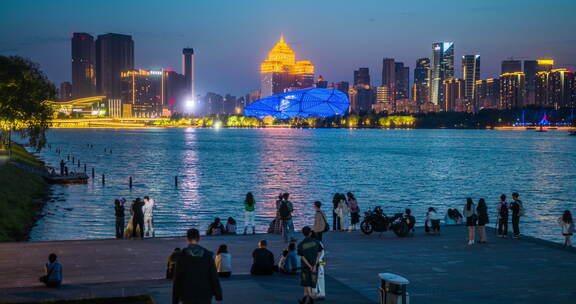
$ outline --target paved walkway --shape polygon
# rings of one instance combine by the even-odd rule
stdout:
[[[442,236],[427,236],[419,229],[414,237],[401,239],[391,234],[365,236],[360,233],[330,233],[326,234],[327,258],[327,283],[328,297],[325,303],[373,303],[377,300],[378,272],[391,272],[403,275],[412,281],[408,288],[413,303],[576,303],[576,251],[562,249],[560,245],[527,237],[519,240],[492,238],[488,244],[465,246],[465,227],[443,227]],[[159,238],[141,241],[115,240],[8,243],[0,244],[0,301],[18,301],[44,299],[151,294],[158,303],[170,303],[170,282],[163,280],[166,259],[174,247],[182,247],[185,243],[184,238]],[[225,303],[294,303],[301,293],[297,277],[276,275],[268,278],[254,278],[248,275],[250,254],[259,239],[269,239],[269,247],[276,255],[285,246],[276,235],[251,235],[243,236],[203,237],[201,244],[213,251],[222,243],[227,243],[233,256],[234,275],[231,279],[223,281]],[[37,278],[41,273],[42,264],[50,252],[56,252],[64,264],[65,286],[59,290],[50,290],[39,286]]]

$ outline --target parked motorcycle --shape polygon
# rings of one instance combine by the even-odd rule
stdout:
[[[402,213],[397,213],[391,217],[386,216],[380,206],[376,206],[373,210],[366,211],[365,214],[364,219],[361,223],[360,228],[364,234],[369,235],[374,232],[383,232],[387,231],[392,228],[392,224],[397,220],[402,218]]]

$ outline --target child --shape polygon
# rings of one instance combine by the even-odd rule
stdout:
[[[562,228],[562,234],[565,239],[563,248],[564,247],[572,247],[572,243],[571,238],[575,230],[575,228],[572,216],[570,211],[569,210],[565,210],[562,216],[558,220],[558,221]]]
[[[215,263],[216,267],[219,277],[223,278],[227,278],[231,276],[232,268],[231,262],[232,256],[228,252],[227,245],[223,244],[219,246],[216,257],[215,258]]]

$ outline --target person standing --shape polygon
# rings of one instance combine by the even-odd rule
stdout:
[[[567,247],[571,248],[572,247],[572,243],[571,238],[576,229],[573,220],[571,212],[569,210],[565,210],[563,214],[558,220],[559,223],[562,229],[562,234],[564,237],[564,242],[563,247]]]
[[[515,239],[518,239],[520,236],[520,230],[519,225],[520,217],[524,215],[524,209],[522,203],[522,202],[519,198],[519,193],[515,192],[511,194],[513,200],[510,204],[510,208],[512,212],[512,218],[513,234]]]
[[[340,220],[336,211],[337,211],[340,200],[340,193],[335,193],[335,194],[332,201],[333,205],[333,231],[340,231],[341,229],[340,224]]]
[[[116,198],[115,203],[115,226],[116,238],[123,238],[125,221],[125,211],[124,202]]]
[[[500,197],[500,201],[497,207],[498,215],[498,229],[497,231],[499,236],[503,238],[507,237],[508,226],[508,222],[509,208],[508,204],[506,201],[506,196],[507,195],[503,194]]]
[[[279,207],[278,211],[282,222],[282,234],[284,242],[286,242],[294,240],[293,234],[294,230],[294,227],[292,218],[293,206],[289,199],[289,193],[284,193],[282,196],[282,200]]]
[[[325,277],[325,267],[326,263],[324,260],[325,252],[323,243],[320,240],[320,245],[322,248],[319,258],[318,269],[318,277],[317,284],[315,292],[316,293],[315,300],[323,300],[326,298]]]
[[[301,304],[312,303],[314,302],[315,290],[317,285],[318,273],[318,265],[322,250],[323,250],[321,243],[312,237],[312,229],[306,225],[302,230],[302,233],[305,238],[298,245],[298,255],[301,256],[301,280],[300,284],[304,289],[304,297],[298,302]]]
[[[252,234],[255,234],[255,205],[256,203],[252,193],[248,192],[246,195],[244,202],[244,221],[245,223],[244,230],[243,234],[247,235],[247,231],[248,227],[252,226]]]
[[[227,278],[231,276],[232,270],[232,255],[228,251],[227,245],[223,244],[219,246],[215,260],[215,264],[219,277],[223,278]]]
[[[315,201],[317,202],[314,202],[315,213],[313,230],[316,237],[318,241],[322,242],[322,240],[323,232],[328,231],[326,216],[324,213],[321,209],[322,205],[320,201]]]
[[[347,192],[347,201],[350,212],[351,224],[350,231],[354,231],[356,230],[356,226],[359,222],[360,218],[360,210],[357,201],[354,196],[351,192]]]
[[[489,223],[488,209],[485,200],[482,198],[480,198],[477,206],[476,211],[478,218],[478,222],[477,224],[480,237],[480,239],[479,243],[486,243],[487,239],[485,225]]]
[[[466,225],[468,233],[468,245],[473,245],[475,241],[475,228],[477,220],[476,210],[476,206],[473,202],[472,198],[468,197],[465,205],[463,210],[463,214],[466,219]]]
[[[340,231],[346,231],[348,227],[349,217],[350,211],[346,200],[346,196],[342,193],[339,198],[338,209],[337,207],[336,212],[338,216],[340,224]]]
[[[52,253],[49,256],[49,262],[45,266],[45,276],[40,277],[40,281],[44,283],[48,287],[60,287],[63,277],[62,269],[62,265],[57,259],[56,254]]]
[[[144,234],[149,237],[154,236],[153,223],[153,212],[155,204],[154,200],[147,196],[145,196],[144,199],[144,204],[143,208],[144,216]]]
[[[137,236],[137,232],[139,232],[141,239],[144,239],[144,211],[143,213],[144,202],[139,198],[137,198],[132,205],[133,222],[132,225],[132,237],[136,237]]]
[[[188,247],[184,248],[177,260],[174,271],[172,303],[175,304],[183,303],[188,304],[211,304],[213,296],[218,302],[223,300],[222,291],[212,252],[211,252],[199,245],[200,235],[199,231],[195,229],[191,229],[187,230]]]

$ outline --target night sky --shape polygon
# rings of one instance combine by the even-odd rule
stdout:
[[[181,48],[190,46],[196,50],[196,89],[201,95],[209,91],[242,95],[259,88],[259,65],[283,32],[287,42],[297,54],[297,60],[310,60],[316,65],[316,75],[323,75],[327,81],[352,81],[353,70],[359,67],[370,67],[373,85],[380,85],[382,57],[391,57],[410,65],[412,75],[416,58],[431,56],[431,43],[439,41],[455,41],[456,76],[461,78],[460,59],[463,54],[481,54],[481,78],[496,76],[500,70],[500,61],[509,57],[520,59],[554,58],[557,66],[576,69],[576,0],[502,0],[386,1],[382,0],[344,1],[318,1],[314,0],[266,1],[233,0],[223,1],[178,0],[152,1],[139,0],[91,1],[19,0],[15,1],[3,1],[0,11],[0,54],[25,56],[39,63],[50,79],[57,84],[71,79],[70,39],[72,32],[87,32],[95,35],[112,32],[132,35],[135,42],[135,63],[137,68],[151,69],[165,67],[181,72]]]

